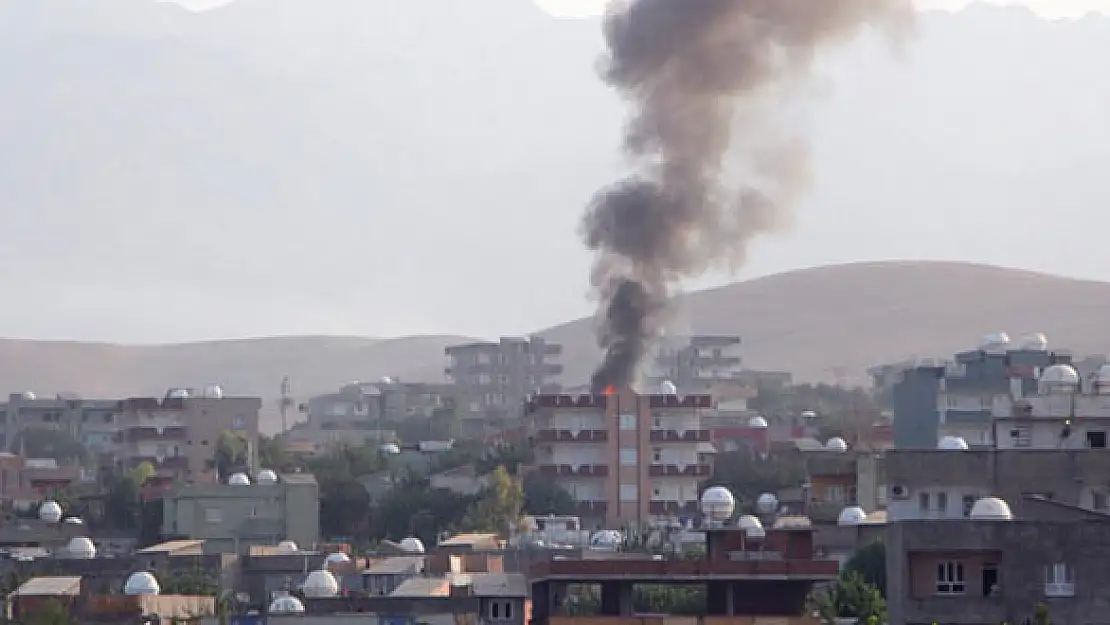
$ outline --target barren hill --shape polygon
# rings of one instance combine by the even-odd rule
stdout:
[[[754,368],[791,370],[802,380],[834,380],[840,374],[853,383],[863,383],[867,367],[914,356],[927,357],[948,356],[959,350],[973,347],[982,335],[1003,330],[1013,335],[1034,332],[1046,332],[1052,346],[1070,349],[1079,354],[1110,352],[1110,336],[1105,331],[1105,311],[1110,309],[1110,284],[1072,279],[1026,271],[960,262],[876,262],[840,265],[795,271],[743,282],[712,290],[690,294],[685,304],[697,333],[735,333],[743,336],[747,363]],[[581,320],[549,330],[543,335],[565,344],[568,379],[583,379],[589,372],[593,346],[589,320]]]
[[[752,367],[791,370],[802,380],[832,380],[841,374],[851,382],[864,383],[866,367],[914,356],[945,356],[974,345],[981,335],[1001,330],[1011,333],[1045,332],[1053,345],[1081,354],[1110,352],[1110,336],[1104,330],[1104,311],[1110,310],[1110,284],[1070,279],[1018,270],[955,262],[883,262],[850,264],[795,271],[690,294],[685,302],[695,332],[743,335],[747,360]],[[143,346],[7,340],[0,341],[0,390],[73,391],[92,397],[161,392],[169,387],[219,382],[232,392],[275,397],[282,375],[291,375],[298,398],[327,391],[350,379],[373,379],[386,374],[413,380],[441,380],[444,346],[472,339],[455,335],[390,339],[342,337],[297,337],[223,341],[160,346]],[[565,345],[566,383],[583,382],[597,358],[590,319],[581,319],[539,333]],[[267,403],[270,428],[276,424],[272,401]]]
[[[405,379],[439,379],[442,375],[444,346],[471,339],[455,336],[433,336],[389,339],[307,336],[202,342],[175,345],[141,346],[94,343],[0,340],[0,389],[6,393],[32,390],[45,397],[60,392],[74,392],[87,397],[112,397],[143,394],[162,394],[170,387],[196,387],[219,382],[229,393],[260,395],[266,398],[263,429],[269,431],[277,428],[276,400],[282,376],[290,375],[297,398],[329,391],[352,379],[373,380],[388,374]]]

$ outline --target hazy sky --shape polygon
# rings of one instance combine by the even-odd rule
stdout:
[[[562,92],[520,82],[497,111],[519,125],[473,115],[474,123],[428,124],[449,136],[405,138],[405,146],[447,145],[442,162],[419,160],[435,152],[392,150],[390,141],[361,159],[388,182],[389,193],[366,184],[380,208],[339,215],[343,200],[304,213],[274,211],[272,229],[258,237],[256,207],[222,215],[221,232],[197,234],[181,254],[161,254],[160,237],[149,236],[162,214],[145,213],[126,243],[86,263],[63,259],[63,278],[42,278],[28,286],[0,245],[0,287],[25,290],[25,301],[53,301],[52,306],[8,310],[0,319],[0,336],[149,342],[292,333],[390,335],[448,333],[490,336],[532,331],[591,313],[586,291],[589,260],[576,233],[584,200],[616,173],[620,102],[592,76],[593,53],[542,49],[555,85],[566,84],[576,99],[554,113],[546,94]],[[818,118],[816,199],[801,208],[790,232],[758,243],[740,279],[830,263],[899,258],[964,259],[1103,280],[1110,279],[1110,250],[1084,220],[1052,217],[1110,203],[1102,175],[1110,158],[1110,119],[1102,102],[1110,101],[1110,81],[1100,69],[1102,26],[1091,31],[1099,41],[1083,41],[1084,30],[1061,24],[1046,35],[1039,20],[1027,19],[1042,46],[1025,58],[1019,29],[1011,32],[1018,41],[983,46],[976,31],[961,48],[933,49],[909,71],[889,69],[882,80],[868,79],[889,55],[851,59],[827,85],[851,111],[868,110],[866,131],[873,153],[913,155],[912,164],[935,165],[930,171],[894,171],[898,159],[840,156],[860,129],[827,122],[861,118],[835,109]],[[455,209],[427,202],[409,181],[425,174],[456,182],[452,199],[483,207],[484,224]],[[413,80],[405,102],[417,118],[442,116],[438,90],[433,99],[420,90],[429,80]],[[1110,0],[1029,0],[1045,16],[1076,15]],[[904,192],[895,185],[905,185],[908,194],[938,198],[929,210],[892,218],[888,206]],[[1034,171],[1047,181],[1032,200],[1007,198],[1014,176]],[[482,142],[499,131],[503,135],[463,169],[447,156],[455,147]],[[499,196],[499,183],[543,198],[542,210],[527,211]],[[476,71],[480,81],[521,72],[496,54]],[[379,232],[422,231],[434,254],[419,253],[402,237],[373,237]],[[598,0],[541,0],[552,10],[598,10]],[[552,21],[556,31],[594,32],[593,27],[570,20]],[[503,244],[463,246],[461,232]],[[469,97],[453,104],[471,113],[481,98]],[[117,262],[129,270],[113,278],[103,268]],[[543,125],[527,124],[530,109],[546,117]],[[1090,43],[1087,63],[1069,62]],[[995,111],[981,123],[964,121],[985,110]],[[462,92],[470,69],[449,86]],[[971,233],[1003,230],[988,242]],[[1056,213],[1028,209],[1031,202],[1053,207]],[[210,304],[176,312],[187,300]],[[1065,185],[1079,168],[1083,184]],[[726,282],[728,276],[718,275],[698,284]],[[957,9],[957,0],[929,0]],[[954,81],[951,68],[968,68]],[[304,158],[329,163],[308,151]],[[972,200],[962,187],[980,191]],[[271,36],[264,30],[252,46]],[[302,253],[309,261],[287,261]]]
[[[1079,15],[1093,11],[1105,12],[1110,4],[1110,0],[999,0],[999,4],[1013,4],[1022,3],[1033,7],[1038,13],[1050,17],[1063,17]],[[536,0],[538,4],[554,14],[574,16],[598,14],[608,0]],[[968,4],[969,0],[918,0],[919,4],[926,7],[956,9]]]
[[[1092,11],[1107,12],[1110,0],[994,0],[1000,4],[1027,4],[1046,17],[1066,17],[1080,15]],[[608,0],[534,0],[540,5],[553,14],[564,16],[585,16],[599,14]],[[918,4],[925,7],[936,8],[957,9],[967,4],[971,0],[917,0]],[[170,0],[191,8],[202,9],[226,4],[228,0]]]

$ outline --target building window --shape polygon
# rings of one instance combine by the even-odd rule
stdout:
[[[824,501],[827,503],[845,503],[845,491],[843,485],[830,485],[825,488],[825,497]]]
[[[653,448],[652,453],[653,462],[658,464],[662,462],[662,448]]]
[[[232,429],[244,429],[246,426],[246,420],[245,416],[241,415],[234,415],[232,423]]]
[[[633,448],[622,448],[620,451],[620,462],[622,466],[637,466],[638,457],[637,450]]]
[[[1092,448],[1103,449],[1107,447],[1107,433],[1104,431],[1088,431],[1086,434],[1087,447]]]
[[[927,492],[921,492],[919,495],[919,507],[921,512],[928,512],[930,509],[930,494]]]
[[[1075,595],[1075,583],[1074,570],[1069,564],[1060,562],[1046,567],[1045,597],[1071,597]]]
[[[628,431],[636,429],[636,424],[637,418],[636,414],[627,413],[619,415],[619,423],[620,429]]]
[[[511,620],[513,612],[511,601],[502,601],[494,600],[490,602],[489,616],[491,620]]]
[[[937,511],[943,514],[947,513],[947,493],[941,492],[937,494]]]
[[[1099,511],[1104,511],[1107,509],[1108,499],[1106,492],[1097,490],[1092,492],[1092,509]]]
[[[638,487],[634,484],[622,484],[620,487],[620,502],[638,502]]]
[[[974,495],[964,495],[962,498],[962,509],[964,517],[969,517],[972,509],[977,499]]]
[[[966,589],[966,585],[964,573],[964,566],[962,562],[954,561],[946,561],[937,563],[937,573],[936,594],[941,595],[947,595],[964,594]]]
[[[1014,447],[1032,447],[1032,432],[1030,427],[1026,426],[1011,428],[1010,433]]]
[[[216,508],[207,508],[205,511],[205,521],[210,524],[219,524],[223,522],[223,513],[222,509]]]

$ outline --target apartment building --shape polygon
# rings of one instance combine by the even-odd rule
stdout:
[[[455,404],[459,415],[470,429],[482,430],[483,421],[495,428],[522,417],[524,402],[529,395],[536,393],[550,393],[558,391],[557,377],[562,374],[563,366],[556,362],[562,353],[562,345],[549,343],[540,337],[514,338],[505,337],[496,342],[484,342],[446,347],[447,365],[444,373],[454,389]]]
[[[261,399],[256,397],[228,397],[219,386],[210,386],[200,391],[189,389],[172,389],[163,397],[137,397],[120,400],[86,399],[63,395],[46,399],[27,393],[11,395],[7,404],[0,405],[5,442],[13,453],[21,452],[18,433],[35,427],[65,432],[93,453],[102,467],[133,467],[147,460],[155,466],[159,480],[215,481],[215,473],[208,465],[214,455],[215,445],[221,433],[229,431],[242,436],[248,443],[253,461],[254,443],[257,439]]]
[[[535,448],[536,470],[562,487],[579,503],[577,512],[586,527],[604,526],[614,528],[697,513],[700,484],[711,476],[711,465],[701,460],[702,445],[709,442],[709,431],[700,426],[701,413],[712,407],[711,397],[707,395],[641,395],[626,390],[612,395],[536,395],[528,403]]]
[[[666,338],[657,346],[655,356],[647,374],[647,383],[656,386],[668,380],[684,392],[705,392],[710,390],[712,385],[723,380],[730,381],[740,376],[743,369],[741,349],[742,342],[740,336],[726,336],[695,335],[691,336]]]
[[[64,432],[96,454],[115,454],[115,435],[117,431],[118,400],[94,399],[83,399],[71,394],[60,394],[50,397],[40,397],[31,392],[10,394],[7,403],[0,405],[0,448],[16,453],[20,452],[18,434],[26,429],[38,428]]]
[[[991,444],[992,408],[995,397],[1018,392],[1025,394],[1037,391],[1041,371],[1055,364],[1073,364],[1070,353],[1049,350],[1047,340],[1043,334],[1033,334],[1014,342],[1005,332],[985,336],[976,349],[959,353],[949,362],[923,360],[903,369],[891,387],[894,416],[894,446],[905,449],[933,449],[940,438],[951,436],[963,438],[972,446]]]
[[[217,483],[219,478],[213,462],[219,437],[226,431],[241,437],[246,444],[248,466],[256,466],[261,399],[257,397],[226,397],[218,387],[211,387],[204,392],[198,393],[185,389],[172,389],[164,398],[140,397],[125,399],[117,403],[118,442],[115,454],[118,466],[129,468],[149,461],[156,469],[155,479],[162,482]]]
[[[452,394],[449,385],[405,382],[391,377],[385,377],[374,383],[353,382],[343,386],[337,392],[314,396],[300,409],[307,414],[310,427],[317,429],[346,429],[350,426],[366,426],[361,429],[380,427],[380,422],[399,422],[412,417],[430,418],[453,410]]]
[[[244,553],[252,546],[277,544],[281,541],[290,540],[306,549],[312,549],[319,541],[319,487],[314,477],[308,474],[286,474],[278,476],[263,470],[254,480],[233,479],[229,484],[200,484],[181,486],[164,496],[163,536],[184,536],[205,541],[205,551],[216,553]]]
[[[1048,623],[1104,623],[1110,592],[1105,582],[1106,545],[1110,543],[1110,517],[1035,497],[1022,497],[1022,515],[1015,515],[1008,502],[1018,501],[990,497],[974,501],[966,517],[941,521],[920,519],[904,520],[888,524],[886,536],[887,594],[891,625],[946,623],[977,625],[1036,622],[1038,611],[1047,612]]]
[[[1021,507],[1024,495],[1039,495],[1058,502],[1102,512],[1110,512],[1110,462],[1105,451],[1110,424],[1110,367],[1106,366],[1085,379],[1071,365],[1061,363],[1044,368],[1032,392],[1022,380],[1015,381],[1009,392],[994,396],[989,403],[989,445],[975,449],[956,436],[943,438],[933,450],[895,449],[886,454],[891,519],[932,518],[957,518],[966,516],[977,499],[991,494]]]

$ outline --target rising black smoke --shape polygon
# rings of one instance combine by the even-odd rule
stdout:
[[[646,355],[663,328],[669,298],[681,280],[697,276],[716,266],[738,267],[752,239],[775,228],[809,180],[807,144],[777,130],[776,108],[786,87],[805,77],[819,51],[850,38],[869,23],[902,24],[912,13],[911,0],[634,0],[611,4],[604,30],[609,53],[602,77],[628,99],[635,111],[626,131],[624,149],[635,165],[634,174],[595,195],[584,219],[585,243],[596,255],[591,281],[601,304],[599,340],[606,357],[591,381],[596,392],[608,386],[627,387],[635,383]],[[738,158],[740,181],[731,188],[724,184],[725,156]]]

